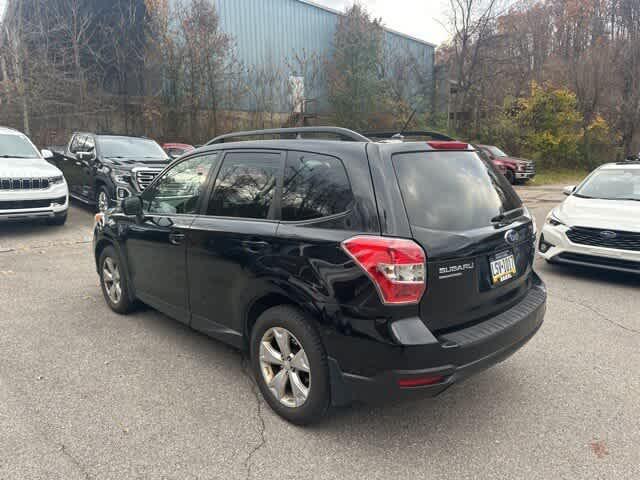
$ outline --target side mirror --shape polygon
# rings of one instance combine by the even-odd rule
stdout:
[[[50,159],[54,157],[54,155],[52,151],[47,149],[43,149],[42,151],[41,149],[41,154],[44,159]]]
[[[125,215],[129,216],[133,216],[140,217],[143,211],[142,206],[142,199],[138,196],[132,196],[123,200],[121,206],[123,211]]]
[[[568,186],[564,187],[563,192],[563,194],[567,196],[571,196],[574,192],[576,190],[576,186],[574,185],[572,186]]]
[[[79,160],[89,160],[95,157],[93,152],[83,151],[81,152],[77,152],[76,154],[76,158]]]

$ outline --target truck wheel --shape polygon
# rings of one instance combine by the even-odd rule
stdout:
[[[96,208],[98,212],[104,213],[113,206],[112,198],[109,189],[103,185],[98,188],[96,196]]]
[[[280,306],[268,310],[259,317],[252,331],[251,338],[251,359],[256,380],[265,400],[276,413],[291,423],[305,425],[321,420],[327,412],[330,402],[330,385],[328,361],[322,341],[313,324],[314,320],[299,310],[288,306]]]

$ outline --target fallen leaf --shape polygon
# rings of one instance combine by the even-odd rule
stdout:
[[[601,440],[593,440],[590,444],[591,449],[598,459],[602,459],[603,458],[607,455],[609,454],[606,444]]]

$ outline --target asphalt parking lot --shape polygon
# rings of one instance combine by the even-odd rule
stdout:
[[[109,311],[102,298],[91,254],[92,213],[74,205],[67,226],[0,224],[0,479],[129,479],[288,478],[383,479],[393,478],[638,479],[640,471],[640,278],[575,268],[549,266],[538,258],[536,267],[549,288],[548,314],[540,332],[526,347],[504,363],[450,389],[436,399],[380,407],[358,406],[332,411],[325,423],[306,429],[291,426],[272,413],[257,394],[239,353],[149,309],[124,318]],[[563,198],[559,188],[520,188],[520,192],[541,225],[547,212]]]

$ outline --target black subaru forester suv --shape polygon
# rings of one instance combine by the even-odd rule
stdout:
[[[267,402],[280,416],[302,425],[320,419],[331,405],[423,393],[435,395],[468,376],[503,360],[524,345],[541,327],[546,306],[546,288],[533,270],[535,223],[508,182],[466,144],[454,141],[374,142],[348,129],[309,127],[240,133],[220,137],[168,166],[141,195],[126,199],[120,208],[97,216],[94,242],[96,263],[106,301],[117,313],[129,313],[139,300],[212,337],[249,352],[255,378]],[[280,139],[236,141],[268,135]]]

